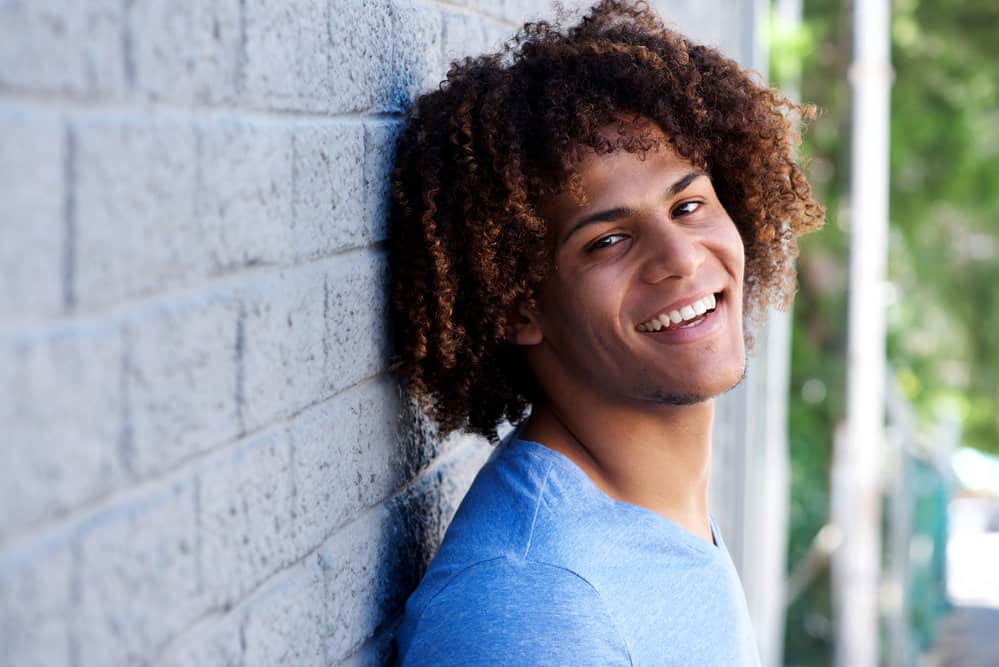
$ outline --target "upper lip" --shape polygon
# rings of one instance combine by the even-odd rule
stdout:
[[[661,308],[651,315],[642,320],[638,323],[644,323],[657,318],[663,314],[667,314],[674,310],[679,310],[683,307],[701,299],[711,294],[715,294],[716,296],[720,296],[722,290],[707,290],[694,293],[690,296],[685,297],[678,299],[666,306]]]

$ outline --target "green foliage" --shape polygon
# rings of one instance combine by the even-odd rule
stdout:
[[[999,279],[999,85],[999,52],[993,47],[999,37],[999,4],[986,0],[907,0],[896,3],[893,21],[893,62],[897,78],[892,92],[891,221],[894,231],[888,269],[901,297],[889,318],[889,359],[925,424],[929,424],[942,404],[958,405],[964,425],[963,444],[999,453],[999,423],[996,419],[996,401],[999,396],[999,293],[993,287]]]
[[[887,355],[891,373],[915,408],[922,427],[929,430],[941,405],[956,406],[963,420],[963,444],[999,453],[999,289],[999,190],[999,48],[999,4],[991,0],[894,0],[892,23],[892,56],[895,78],[892,91],[889,279],[894,286],[895,302],[888,309]],[[834,431],[845,415],[846,298],[848,257],[850,97],[847,74],[851,58],[852,4],[836,0],[805,0],[801,29],[772,26],[771,80],[782,89],[800,90],[801,99],[818,105],[821,114],[805,132],[802,156],[819,200],[827,206],[827,225],[821,233],[802,239],[799,266],[800,290],[794,310],[790,419],[792,494],[789,564],[797,563],[828,516],[828,481]],[[831,659],[831,611],[827,578],[818,579],[789,610],[785,654],[788,665],[827,665]]]
[[[849,62],[848,34],[844,28],[844,13],[838,1],[806,2],[802,27],[794,33],[786,26],[775,26],[771,32],[776,37],[771,47],[771,80],[782,89],[801,89],[801,99],[819,105],[820,113],[805,133],[801,157],[818,198],[827,207],[827,223],[822,232],[800,240],[799,291],[794,308],[789,413],[789,444],[791,451],[790,527],[788,561],[792,566],[800,562],[828,517],[829,473],[834,433],[844,414],[845,384],[846,305],[848,238],[838,223],[847,186],[849,94],[844,74]],[[832,603],[827,570],[813,582],[788,609],[784,653],[786,666],[832,665]]]

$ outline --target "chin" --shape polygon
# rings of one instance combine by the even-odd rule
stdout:
[[[640,390],[641,395],[651,402],[676,406],[685,406],[694,405],[705,402],[724,394],[741,384],[745,377],[747,365],[744,358],[743,362],[724,377],[715,378],[698,386],[677,387],[655,386],[647,386]]]

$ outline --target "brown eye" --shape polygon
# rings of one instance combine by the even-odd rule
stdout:
[[[702,204],[702,202],[692,200],[683,202],[676,206],[673,210],[673,217],[681,217],[694,213]]]
[[[586,248],[586,252],[591,252],[612,246],[616,244],[625,238],[625,235],[621,234],[610,234],[595,241]]]

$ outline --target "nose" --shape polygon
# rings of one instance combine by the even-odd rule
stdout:
[[[707,252],[699,235],[690,228],[672,221],[663,215],[649,220],[649,227],[644,236],[646,241],[644,250],[645,254],[641,268],[642,278],[649,283],[656,283],[671,278],[689,278],[694,276],[705,260]]]

